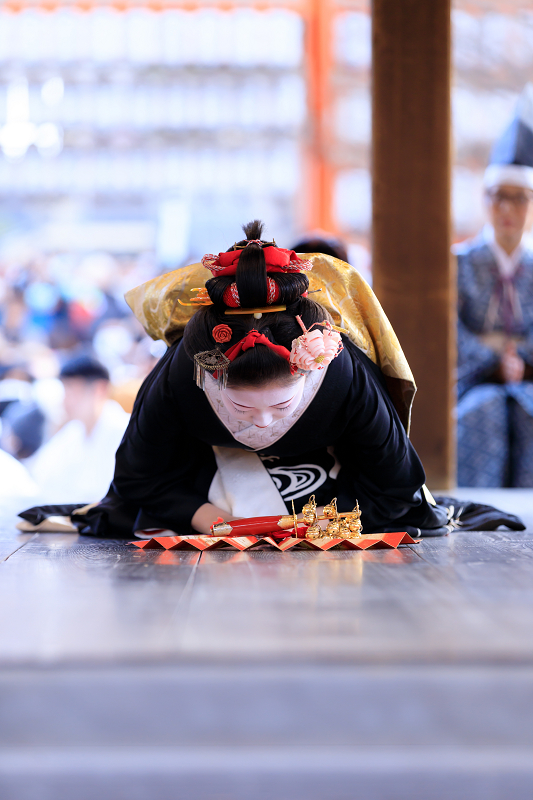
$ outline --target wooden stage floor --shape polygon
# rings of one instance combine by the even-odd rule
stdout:
[[[141,551],[119,542],[67,534],[18,535],[9,517],[0,536],[0,794],[2,800],[278,800],[450,800],[530,800],[533,795],[533,490],[459,491],[455,494],[491,502],[525,517],[527,532],[459,533],[392,551],[348,552],[183,552]]]

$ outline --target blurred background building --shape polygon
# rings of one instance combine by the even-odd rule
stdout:
[[[369,4],[363,0],[291,0],[257,4],[241,2],[80,3],[75,2],[4,2],[0,14],[0,134],[1,252],[4,260],[14,261],[32,253],[79,255],[97,250],[170,268],[229,242],[242,220],[253,214],[265,218],[277,240],[287,242],[307,228],[324,227],[368,249],[370,217],[370,67],[371,53]],[[482,217],[481,201],[475,202],[490,145],[511,113],[517,94],[533,71],[533,10],[518,2],[457,0],[453,13],[455,78],[453,105],[456,160],[454,179],[454,221],[458,237],[475,231]],[[320,204],[313,200],[320,172],[326,173]]]
[[[241,222],[260,216],[278,242],[289,246],[309,230],[322,229],[345,240],[351,262],[371,279],[370,80],[371,50],[370,6],[366,0],[273,0],[269,2],[141,2],[11,0],[0,8],[0,291],[3,323],[0,338],[0,402],[36,401],[58,425],[61,388],[55,380],[62,361],[80,350],[92,350],[106,365],[116,386],[139,382],[162,350],[146,338],[122,301],[124,292],[159,272],[171,269],[228,246],[238,236]],[[453,12],[454,69],[453,116],[455,151],[453,214],[456,241],[476,232],[483,220],[481,181],[491,144],[506,124],[520,90],[533,73],[533,10],[519,0],[456,0]]]

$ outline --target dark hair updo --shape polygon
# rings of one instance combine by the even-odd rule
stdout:
[[[283,346],[290,351],[293,340],[303,333],[295,315],[300,316],[308,329],[314,322],[333,321],[326,309],[319,304],[301,295],[308,290],[309,282],[304,273],[267,272],[264,249],[274,245],[261,239],[264,224],[256,219],[242,227],[247,238],[236,244],[243,247],[235,275],[214,277],[206,282],[206,288],[213,305],[200,308],[185,327],[183,341],[187,355],[192,359],[196,353],[213,349],[218,346],[223,352],[241,340],[250,330],[255,329],[267,337],[272,343]],[[259,386],[270,382],[288,383],[293,380],[288,361],[264,345],[257,345],[240,354],[228,367],[228,386]],[[225,315],[226,307],[223,298],[225,290],[235,281],[237,287],[242,308],[267,307],[268,294],[267,277],[273,279],[279,287],[279,297],[274,303],[288,307],[286,311],[263,314],[260,319],[254,318],[253,314]],[[231,341],[217,345],[212,334],[213,327],[223,323],[232,329]],[[261,240],[261,243],[246,244],[252,240]]]

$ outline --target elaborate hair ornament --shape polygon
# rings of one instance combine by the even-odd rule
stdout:
[[[225,352],[225,356],[229,361],[233,361],[243,352],[259,344],[264,345],[289,362],[290,360],[290,353],[288,349],[281,345],[277,345],[271,342],[266,336],[255,329],[252,329],[238,342]]]
[[[201,390],[205,389],[205,373],[206,371],[213,375],[218,381],[220,387],[225,388],[227,381],[227,372],[230,362],[226,355],[217,348],[213,350],[199,352],[194,355],[194,377],[197,385]]]
[[[253,240],[247,240],[245,244],[241,245],[236,242],[234,243],[233,250],[241,250],[245,249],[248,245],[253,244],[257,244],[263,247],[267,247],[271,246],[275,247],[277,246],[274,239],[272,242],[264,242],[258,239]]]
[[[240,300],[236,282],[232,282],[224,291],[223,298],[225,305],[231,308],[240,308]],[[271,278],[267,276],[267,304],[270,305],[274,303],[279,297],[280,292],[278,284]]]
[[[240,300],[236,282],[232,282],[228,288],[224,291],[223,298],[225,305],[232,309],[240,309]],[[268,305],[274,304],[279,297],[280,292],[279,287],[275,280],[267,276],[267,288],[268,292],[267,301]],[[244,309],[237,311],[226,311],[227,314],[264,312],[286,310],[286,306],[279,305],[271,309],[267,308],[255,309]],[[302,294],[302,297],[306,297],[310,294],[323,291],[322,289],[317,289],[310,292],[307,291]]]
[[[227,373],[230,363],[242,353],[258,344],[264,345],[289,362],[291,354],[287,348],[273,343],[263,334],[259,333],[256,329],[252,329],[237,343],[223,353],[217,348],[210,351],[203,351],[194,355],[195,368],[194,377],[198,387],[204,390],[205,386],[205,371],[209,372],[218,382],[220,387],[225,388],[227,384]],[[215,331],[226,328],[231,332],[230,326],[216,325],[211,334],[216,338]],[[291,367],[291,373],[295,372],[296,368]]]
[[[327,321],[312,324],[310,329],[306,328],[300,316],[295,316],[303,331],[303,335],[293,340],[291,351],[281,345],[276,345],[256,329],[252,329],[239,341],[223,353],[217,348],[210,351],[203,351],[194,355],[195,368],[194,377],[199,388],[205,389],[205,371],[211,373],[223,389],[227,384],[227,373],[230,363],[247,350],[259,344],[266,346],[289,363],[292,375],[296,374],[299,370],[306,371],[325,368],[343,349],[342,341],[339,332],[345,333],[344,329],[333,325]],[[221,344],[230,341],[232,334],[231,327],[222,323],[213,328],[212,335],[216,342]],[[324,331],[310,330],[316,325],[324,326]]]
[[[293,272],[310,271],[312,267],[312,261],[300,259],[294,251],[271,246],[263,249],[267,272],[273,273],[278,272]],[[213,254],[206,254],[201,260],[202,265],[211,271],[214,277],[236,274],[238,262],[243,249],[252,242],[238,249],[227,252],[222,252],[217,255]]]
[[[225,291],[223,297],[226,307],[225,314],[230,315],[242,315],[253,314],[257,319],[261,318],[263,313],[275,313],[286,310],[286,305],[273,305],[264,307],[248,308],[241,308],[237,287],[235,281]],[[196,307],[214,305],[205,288],[194,288],[189,291],[198,293],[196,296],[191,298],[191,302],[185,302],[178,298],[178,303],[182,306]],[[272,302],[279,297],[279,289],[273,280],[268,277],[269,287],[269,302],[271,297],[273,297]],[[276,286],[276,293],[271,290],[270,283]]]
[[[325,368],[344,349],[339,332],[347,333],[344,329],[334,326],[327,321],[320,323],[313,323],[309,329],[306,328],[300,316],[295,316],[303,331],[303,335],[293,340],[290,357],[291,368],[295,371],[300,370],[307,371]],[[323,326],[326,330],[322,331],[316,330],[310,330],[316,325]]]
[[[212,335],[214,339],[217,343],[226,343],[230,341],[232,336],[232,329],[228,325],[224,324],[217,324],[212,330]]]
[[[236,274],[241,254],[248,245],[255,244],[262,245],[267,273],[297,273],[312,269],[312,261],[300,259],[294,251],[276,247],[275,241],[269,243],[255,238],[242,245],[235,243],[231,251],[204,255],[201,262],[204,267],[210,270],[214,277],[229,276]],[[227,307],[237,309],[241,306],[237,284],[234,280],[225,290],[223,294],[223,302]],[[267,305],[272,305],[280,298],[280,287],[273,278],[267,275]],[[258,309],[250,310],[246,309],[242,313],[262,314],[268,309]],[[201,299],[190,304],[207,305]],[[183,305],[187,305],[181,301],[179,301]]]
[[[253,314],[254,318],[259,319],[261,318],[263,313],[275,313],[287,310],[286,309],[286,305],[271,305],[273,306],[249,308],[232,308],[224,310],[225,315],[242,315]]]
[[[199,288],[194,288],[189,291],[193,292],[197,292],[196,297],[191,298],[191,302],[184,302],[178,298],[178,303],[183,306],[205,306],[213,304],[211,300],[205,287]]]

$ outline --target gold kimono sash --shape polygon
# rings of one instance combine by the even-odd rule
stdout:
[[[313,262],[313,270],[308,273],[310,291],[322,289],[314,298],[330,312],[336,324],[347,329],[352,342],[366,354],[382,371],[393,402],[405,428],[409,433],[411,409],[416,387],[412,373],[395,333],[378,300],[370,287],[354,267],[332,256],[316,253],[303,255]],[[182,336],[184,327],[196,310],[197,306],[181,306],[178,301],[191,302],[191,289],[203,286],[212,274],[198,262],[161,275],[127,292],[124,298],[150,337],[170,344]]]

